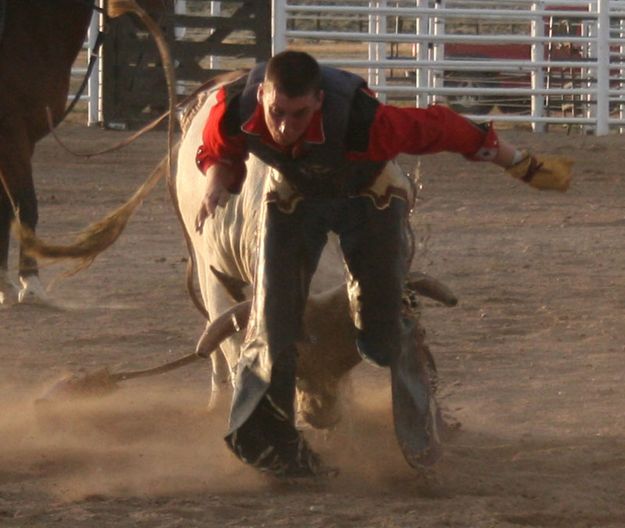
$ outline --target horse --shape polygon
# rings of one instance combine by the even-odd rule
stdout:
[[[46,258],[65,253],[64,248],[52,247],[37,239],[35,230],[38,219],[37,201],[33,182],[31,161],[36,142],[42,138],[64,118],[72,65],[82,47],[95,5],[95,0],[58,0],[51,2],[36,0],[0,1],[0,29],[5,28],[0,40],[0,304],[11,304],[15,302],[48,302],[38,276],[37,256]],[[111,19],[131,12],[140,19],[153,37],[159,50],[167,83],[169,104],[167,113],[135,135],[135,139],[166,117],[174,114],[176,99],[173,62],[162,31],[145,10],[134,0],[106,0],[105,19]],[[80,239],[83,247],[78,252],[74,249],[68,251],[75,257],[85,251],[102,250],[113,242],[140,201],[141,196],[137,196],[104,222],[99,224]],[[19,222],[20,255],[18,272],[21,285],[20,292],[8,276],[8,259],[11,222],[17,214]],[[168,131],[169,151],[173,142],[173,121],[169,118]],[[144,0],[139,2],[149,8],[158,0]],[[129,141],[125,140],[107,151],[113,151]],[[91,262],[92,258],[86,256],[85,263]],[[153,181],[147,187],[157,182]]]
[[[46,301],[46,294],[40,282],[37,260],[20,249],[18,273],[21,289],[8,277],[10,229],[16,210],[21,224],[34,232],[38,221],[38,207],[33,178],[32,159],[36,143],[49,133],[48,108],[54,127],[62,120],[68,96],[71,69],[84,42],[94,7],[94,0],[56,0],[52,2],[40,0],[26,0],[12,1],[0,0],[5,5],[3,31],[0,35],[0,169],[2,184],[0,191],[0,304]]]

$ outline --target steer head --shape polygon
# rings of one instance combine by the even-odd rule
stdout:
[[[328,428],[336,424],[341,418],[339,399],[341,382],[352,368],[360,362],[361,358],[355,346],[356,332],[351,319],[346,288],[344,284],[319,294],[313,295],[309,298],[305,314],[306,341],[298,346],[299,354],[297,376],[297,390],[298,410],[302,418],[312,426],[318,428]]]
[[[305,314],[305,327],[308,337],[307,341],[298,347],[299,351],[297,390],[298,409],[301,417],[312,426],[318,428],[329,428],[341,420],[340,396],[342,385],[347,373],[362,360],[356,346],[356,330],[351,319],[346,285],[345,284],[310,297]],[[418,319],[420,315],[416,296],[429,297],[448,306],[456,305],[457,300],[453,293],[443,284],[428,275],[418,272],[412,272],[407,276],[404,294],[405,316]],[[424,333],[421,329],[415,335],[415,353],[426,353],[427,364],[433,364],[433,359],[423,341]]]
[[[332,378],[319,383],[319,380],[312,380],[308,378],[298,378],[296,395],[298,413],[301,419],[315,428],[320,429],[328,429],[339,423],[342,417],[339,397],[340,393],[341,379]]]
[[[362,360],[356,346],[356,330],[351,319],[346,285],[343,284],[310,297],[305,311],[304,322],[307,338],[304,342],[298,343],[297,392],[298,411],[302,419],[316,428],[330,428],[341,420],[340,395],[342,386],[348,372]],[[243,301],[209,324],[197,347],[198,355],[207,355],[224,339],[246,326],[250,308],[250,301]],[[407,278],[404,297],[406,311],[404,316],[419,319],[419,306],[415,295],[427,296],[451,307],[457,302],[452,292],[441,283],[426,275],[414,271]],[[416,335],[415,347],[417,354],[421,349],[426,355],[426,363],[435,370],[433,360],[423,341],[424,335],[421,329]],[[224,279],[217,275],[222,284]]]

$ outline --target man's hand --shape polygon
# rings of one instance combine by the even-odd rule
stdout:
[[[218,175],[218,171],[212,170],[212,166],[206,173],[207,183],[205,193],[195,220],[195,227],[197,232],[202,233],[204,224],[208,216],[213,217],[217,206],[224,206],[230,195],[225,186]]]
[[[519,179],[540,190],[558,190],[563,192],[567,190],[570,184],[571,178],[571,168],[573,164],[573,160],[563,156],[537,154],[533,155],[528,152],[522,160],[506,169],[506,172],[515,178]]]

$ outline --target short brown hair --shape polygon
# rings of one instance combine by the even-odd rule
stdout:
[[[319,64],[312,56],[307,53],[298,51],[286,50],[275,55],[268,61],[265,74],[265,82],[271,83],[276,90],[284,94],[288,97],[297,97],[313,93],[317,94],[320,90],[321,84],[321,74]]]

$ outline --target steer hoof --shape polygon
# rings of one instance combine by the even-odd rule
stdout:
[[[50,300],[38,277],[36,276],[31,276],[27,277],[20,277],[20,282],[23,288],[19,291],[18,300],[20,304],[35,304],[48,305],[50,304]]]
[[[341,420],[341,416],[336,407],[329,409],[325,409],[318,407],[304,407],[299,409],[298,416],[298,420],[315,429],[324,430],[330,429],[336,426]]]

